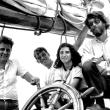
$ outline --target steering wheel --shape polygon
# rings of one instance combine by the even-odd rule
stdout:
[[[64,83],[57,83],[50,85],[42,88],[33,94],[26,103],[23,107],[23,109],[21,110],[84,110],[82,98],[80,96],[79,92],[74,88],[73,88],[70,86]]]

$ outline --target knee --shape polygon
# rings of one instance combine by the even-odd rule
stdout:
[[[82,69],[85,71],[88,71],[92,69],[95,65],[96,64],[90,61],[88,61],[86,62],[82,65]]]

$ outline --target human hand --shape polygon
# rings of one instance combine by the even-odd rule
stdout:
[[[31,84],[34,85],[40,85],[40,79],[37,77],[33,77],[31,81]]]
[[[102,56],[98,58],[92,58],[92,62],[94,62],[98,64],[102,61],[106,61],[105,60],[104,56]]]

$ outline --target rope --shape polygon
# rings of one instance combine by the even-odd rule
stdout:
[[[35,17],[37,18],[37,23],[38,21],[37,27],[35,29],[35,33],[33,34],[37,35],[41,35],[39,34],[44,33],[51,31],[51,30],[53,27],[55,22],[53,18],[51,18],[52,20],[52,26],[49,28],[45,30],[41,29],[40,23],[41,24],[40,20],[40,16]]]
[[[63,35],[61,35],[60,42],[60,46],[62,43]],[[63,36],[65,37],[65,43],[67,43],[67,36]]]
[[[57,4],[56,9],[55,17],[53,18],[52,19],[53,22],[51,28],[44,32],[48,32],[51,31],[51,30],[53,27],[56,21],[58,13],[59,13],[58,8],[59,4],[59,0],[57,0]]]
[[[55,16],[55,17],[50,19],[52,19],[52,24],[51,28],[49,28],[46,30],[42,30],[40,27],[40,17],[37,17],[38,22],[38,26],[37,26],[36,30],[39,30],[39,33],[35,32],[36,35],[40,35],[41,33],[45,33],[51,31],[54,26],[55,23],[57,18],[58,12],[58,8],[59,0],[57,0],[57,4]],[[45,0],[45,2],[46,2],[46,1]]]
[[[60,13],[59,12],[60,18],[61,18],[64,25],[64,30],[62,34],[61,33],[60,45],[62,43],[62,39],[63,35],[65,35],[67,31],[67,27],[65,19],[62,17]],[[65,41],[67,44],[67,36],[65,36]],[[61,5],[60,1],[59,4],[61,9],[62,8]]]
[[[4,28],[5,28],[5,24],[4,23],[1,33],[1,38],[3,36]]]
[[[62,44],[62,39],[64,35],[65,35],[65,41],[67,44],[67,36],[65,34],[66,34],[67,30],[67,28],[65,20],[61,17],[64,25],[64,30],[62,34],[61,35],[60,44]]]

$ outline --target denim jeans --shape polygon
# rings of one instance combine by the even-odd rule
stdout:
[[[18,103],[18,101],[17,100],[5,99],[7,100],[1,99],[0,100],[0,110],[19,110]]]

